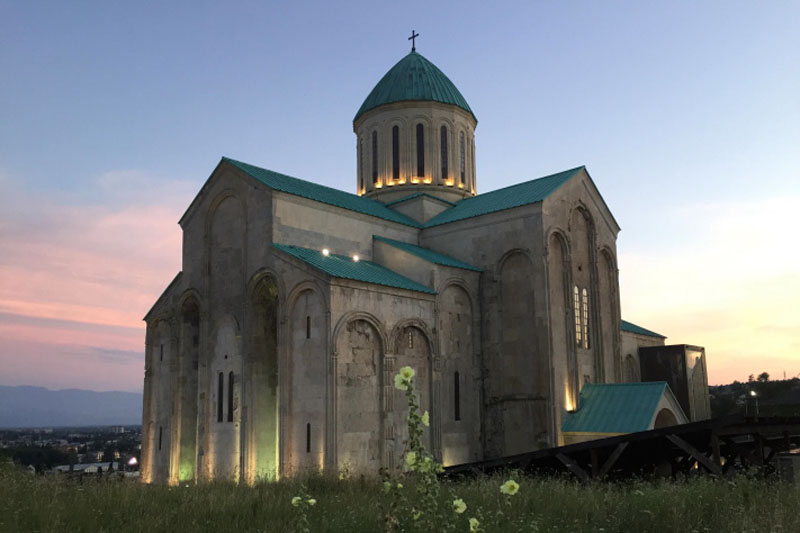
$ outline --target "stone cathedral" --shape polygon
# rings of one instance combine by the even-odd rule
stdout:
[[[179,221],[183,234],[182,268],[147,314],[143,420],[142,477],[148,483],[223,478],[250,482],[309,470],[373,474],[402,462],[406,436],[404,397],[393,386],[393,374],[405,364],[414,368],[422,410],[429,410],[431,423],[424,436],[430,450],[447,466],[571,443],[566,424],[592,387],[643,381],[640,350],[664,345],[664,337],[621,320],[616,240],[620,228],[584,166],[478,195],[475,135],[477,117],[457,88],[434,64],[412,49],[372,89],[355,115],[357,173],[355,195],[223,157]],[[704,352],[684,357],[695,370],[696,419],[703,415]],[[673,424],[688,419],[667,386],[659,405],[674,412]]]

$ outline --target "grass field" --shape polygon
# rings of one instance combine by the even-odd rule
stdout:
[[[308,509],[307,517],[311,532],[383,531],[383,516],[390,496],[383,492],[380,480],[340,480],[321,477],[261,484],[251,487],[220,483],[196,486],[164,487],[109,480],[78,483],[6,471],[0,474],[0,531],[295,531],[299,510],[289,502],[303,487],[318,503]],[[455,526],[454,531],[469,531],[468,517],[479,516],[483,531],[594,532],[800,532],[800,487],[744,477],[731,482],[701,478],[675,482],[639,482],[583,486],[566,480],[543,480],[516,476],[520,489],[515,496],[503,496],[498,489],[508,476],[442,484],[440,492],[444,514],[439,530]],[[463,498],[468,508],[462,515],[451,511],[453,497]],[[412,517],[400,516],[404,531],[416,531]],[[403,489],[413,504],[413,488],[410,480]]]

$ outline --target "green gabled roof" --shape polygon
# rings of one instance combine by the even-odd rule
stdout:
[[[389,202],[385,204],[387,207],[395,205],[415,198],[424,196],[430,198],[434,200],[451,206],[455,206],[456,204],[433,195],[427,193],[421,192],[417,192],[411,194]]]
[[[443,72],[419,53],[412,51],[392,67],[380,80],[369,94],[354,117],[354,122],[364,113],[385,104],[406,101],[431,101],[454,105],[470,113],[477,123],[477,119],[461,93]]]
[[[430,227],[470,218],[525,205],[543,201],[546,197],[585,167],[581,166],[573,169],[478,195],[459,201],[456,206],[437,215],[428,221],[424,227]]]
[[[223,156],[222,160],[231,164],[272,189],[361,213],[417,228],[422,227],[419,223],[407,216],[391,209],[379,202],[371,199],[268,170],[228,158]]]
[[[658,405],[668,387],[665,381],[657,382],[613,384],[586,384],[580,392],[580,410],[567,413],[562,424],[562,432],[609,433],[630,433],[649,430],[654,419]]]
[[[452,267],[481,272],[481,269],[445,255],[420,246],[400,241],[390,239],[378,236],[373,236],[373,239],[386,243],[392,246],[412,254],[432,263],[445,266]]]
[[[335,254],[323,255],[321,251],[294,246],[273,243],[272,246],[304,262],[321,271],[334,277],[358,281],[431,294],[437,294],[433,290],[382,266],[367,260],[354,261],[352,258]]]
[[[660,338],[665,339],[666,337],[662,335],[627,321],[621,319],[621,331]]]

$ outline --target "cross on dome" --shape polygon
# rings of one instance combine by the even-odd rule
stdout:
[[[420,34],[416,33],[415,30],[412,30],[412,35],[407,39],[412,41],[412,52],[415,52],[415,39],[417,36],[418,38]]]

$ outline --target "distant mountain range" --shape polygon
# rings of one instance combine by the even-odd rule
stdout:
[[[128,425],[141,424],[142,410],[142,394],[126,392],[100,392],[78,389],[50,390],[42,387],[26,386],[0,386],[0,428],[31,427]]]

